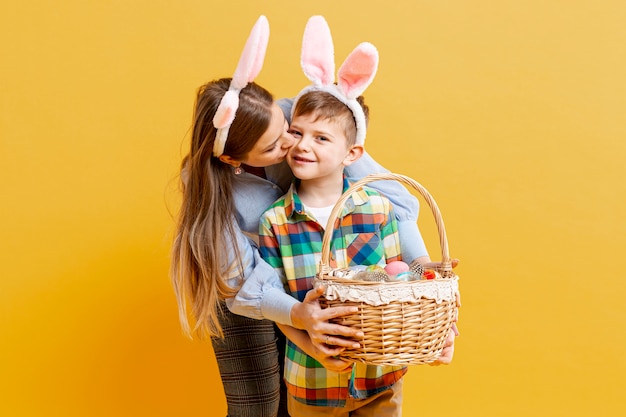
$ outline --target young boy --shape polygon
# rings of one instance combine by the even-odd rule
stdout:
[[[264,259],[278,271],[292,296],[301,301],[312,286],[321,257],[321,243],[329,215],[335,203],[349,185],[343,174],[344,168],[358,159],[363,153],[363,144],[356,142],[358,128],[355,122],[354,110],[328,92],[315,90],[301,94],[294,105],[291,133],[297,140],[286,158],[297,180],[286,195],[273,204],[262,216],[260,227],[260,252]],[[376,366],[354,363],[350,372],[335,372],[326,368],[288,339],[285,368],[285,378],[289,395],[288,402],[290,414],[296,416],[330,416],[340,408],[344,416],[358,409],[361,415],[401,416],[402,390],[402,379],[407,367]],[[355,265],[384,265],[388,262],[400,259],[400,247],[396,224],[389,201],[371,189],[363,187],[348,199],[332,230],[325,231],[333,234],[331,264],[334,268]],[[359,96],[360,118],[367,117],[367,108]]]

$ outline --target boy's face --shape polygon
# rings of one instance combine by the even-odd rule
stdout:
[[[290,127],[290,133],[295,137],[295,144],[290,150],[287,157],[288,164],[296,177],[302,180],[317,179],[332,176],[342,176],[344,167],[357,160],[361,155],[364,149],[360,146],[348,147],[346,137],[341,124],[333,120],[316,119],[316,115],[312,114],[295,116]]]

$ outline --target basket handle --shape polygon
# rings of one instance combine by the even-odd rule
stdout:
[[[409,177],[403,175],[392,173],[380,173],[369,175],[354,183],[346,190],[338,200],[330,213],[325,231],[330,231],[334,229],[334,223],[342,209],[344,204],[353,193],[364,185],[371,182],[381,180],[394,180],[399,182],[406,186],[412,187],[419,192],[426,201],[431,210],[436,222],[439,237],[442,256],[441,267],[443,271],[452,271],[451,261],[449,255],[448,243],[444,223],[439,209],[435,201],[428,191],[420,184]],[[322,255],[320,263],[320,274],[329,274],[331,269],[329,265],[330,253],[330,243],[333,233],[324,233],[322,244]]]

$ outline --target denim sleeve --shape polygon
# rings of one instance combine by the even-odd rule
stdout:
[[[294,99],[292,98],[282,98],[276,101],[276,102],[283,112],[288,123],[290,124],[291,122],[291,111],[293,104]]]
[[[417,226],[417,221],[419,210],[419,204],[417,199],[407,190],[405,186],[396,181],[390,180],[386,181],[375,181],[367,184],[368,187],[373,188],[389,199],[392,203],[395,216],[398,221],[398,229],[400,237],[402,253],[403,259],[407,262],[421,256],[429,256],[425,244]],[[348,178],[351,182],[357,181],[370,174],[381,173],[388,173],[389,171],[376,162],[366,151],[361,158],[346,168],[345,173]]]
[[[280,278],[274,269],[261,258],[256,243],[246,237],[243,233],[239,232],[237,239],[244,267],[243,283],[235,297],[225,300],[230,312],[255,319],[268,319],[283,324],[292,325],[290,314],[292,306],[298,302],[295,298],[286,293]],[[229,284],[234,287],[240,283],[240,276],[234,276],[229,279]]]

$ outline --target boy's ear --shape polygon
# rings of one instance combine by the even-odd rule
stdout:
[[[348,166],[355,162],[356,161],[362,156],[364,151],[364,147],[361,145],[353,145],[348,151],[348,153],[345,158],[343,162],[343,166]]]

